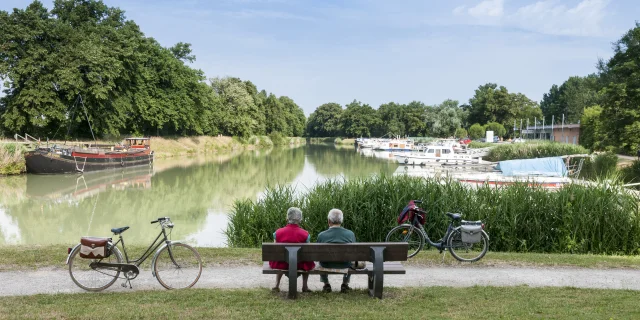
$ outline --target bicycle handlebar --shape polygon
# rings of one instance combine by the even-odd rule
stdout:
[[[162,221],[169,220],[171,219],[168,217],[161,217],[156,220],[152,221],[151,220],[151,224],[157,223]]]

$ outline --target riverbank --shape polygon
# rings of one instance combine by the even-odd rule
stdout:
[[[156,158],[164,158],[222,153],[228,153],[243,150],[266,149],[276,146],[289,147],[302,145],[306,143],[305,139],[301,137],[259,136],[255,136],[248,138],[243,138],[222,136],[218,137],[206,136],[196,136],[192,137],[178,137],[174,138],[162,137],[152,137],[151,144],[152,149]],[[21,174],[25,172],[24,153],[27,149],[25,145],[14,143],[7,141],[0,141],[0,176]],[[92,141],[50,141],[49,144],[70,144],[95,143]],[[98,141],[97,144],[111,144],[115,141]],[[273,141],[272,137],[278,141]]]
[[[554,254],[532,253],[490,252],[481,260],[472,264],[460,263],[447,254],[444,259],[436,250],[424,250],[403,264],[418,267],[447,267],[484,268],[489,267],[574,268],[601,269],[629,269],[640,270],[640,256],[616,256],[581,254]],[[20,245],[16,246],[0,246],[0,272],[13,271],[42,270],[60,270],[66,268],[67,246],[59,245],[28,246]],[[261,248],[220,248],[198,247],[198,251],[205,267],[261,266]],[[145,251],[146,247],[127,246],[129,256],[138,256]],[[150,264],[150,259],[141,266],[146,267]]]

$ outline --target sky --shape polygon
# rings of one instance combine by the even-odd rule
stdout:
[[[190,65],[204,71],[208,78],[231,76],[251,81],[261,90],[291,97],[308,115],[323,103],[336,102],[345,105],[355,99],[377,108],[380,104],[389,102],[406,103],[416,100],[432,105],[451,98],[466,103],[478,86],[490,82],[505,86],[511,92],[520,92],[538,102],[553,84],[560,84],[571,76],[583,76],[596,72],[597,59],[608,59],[612,54],[612,44],[640,18],[638,0],[349,0],[341,1],[277,0],[104,0],[105,4],[125,10],[127,19],[134,20],[146,35],[169,47],[178,42],[190,42],[197,60]],[[1,0],[0,10],[10,11],[14,7],[25,8],[31,0]],[[50,9],[54,1],[41,0]]]

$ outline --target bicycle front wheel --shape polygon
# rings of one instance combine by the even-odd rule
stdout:
[[[69,260],[69,271],[72,281],[81,288],[88,291],[101,291],[111,286],[117,279],[121,271],[117,267],[103,268],[90,265],[95,262],[112,263],[122,263],[123,259],[121,254],[117,247],[111,247],[110,244],[111,255],[103,259],[84,259],[79,256],[80,250],[80,246],[78,246],[71,252]]]
[[[488,235],[482,230],[480,243],[468,243],[462,242],[462,234],[460,229],[455,229],[450,234],[447,241],[447,245],[452,256],[456,259],[463,262],[474,262],[480,260],[485,255],[488,250],[489,240]]]
[[[167,289],[179,289],[190,288],[198,281],[202,271],[202,264],[201,259],[197,251],[192,247],[186,244],[177,243],[173,243],[161,249],[154,263],[153,269],[156,277],[160,284]]]
[[[421,231],[417,228],[411,225],[405,224],[398,226],[394,228],[387,234],[385,242],[408,242],[409,246],[408,253],[408,259],[414,256],[421,250],[424,245],[424,239]]]

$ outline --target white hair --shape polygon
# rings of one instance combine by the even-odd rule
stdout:
[[[339,209],[334,209],[336,208],[332,209],[331,209],[328,214],[328,221],[332,224],[337,225],[341,225],[343,222],[343,212]]]
[[[287,223],[290,224],[294,224],[298,225],[301,223],[302,219],[302,212],[299,208],[295,207],[292,207],[287,210]]]

